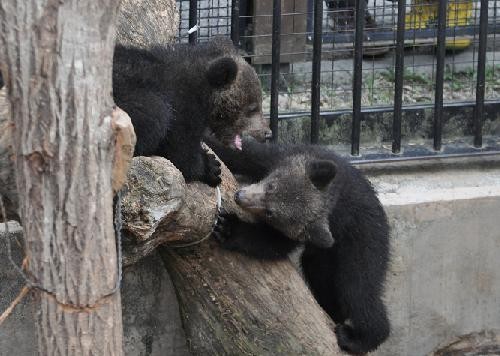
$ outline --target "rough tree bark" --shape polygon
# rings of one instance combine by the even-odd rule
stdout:
[[[153,46],[162,46],[173,41],[178,32],[179,15],[176,6],[176,2],[172,0],[121,0],[117,25],[117,43],[145,48]]]
[[[332,322],[317,304],[302,279],[289,261],[260,261],[218,248],[213,242],[208,242],[195,249],[185,251],[161,247],[160,252],[176,288],[183,322],[191,352],[196,355],[341,355],[337,345]]]
[[[119,0],[33,0],[1,0],[0,5],[1,31],[0,35],[2,72],[6,81],[11,112],[12,136],[20,217],[23,224],[28,262],[28,275],[40,288],[35,288],[38,352],[42,355],[76,354],[80,355],[97,354],[122,355],[122,331],[120,293],[114,289],[117,284],[117,258],[113,225],[112,190],[112,174],[114,151],[114,123],[122,113],[114,111],[111,95],[111,70],[114,36],[114,24]]]
[[[0,220],[15,220],[19,221],[18,210],[18,204],[17,189],[15,183],[15,174],[13,165],[12,148],[12,125],[8,118],[9,116],[8,104],[6,98],[6,87],[0,89],[0,194],[3,198],[4,207],[6,212],[6,217],[2,216],[2,212],[0,208]]]

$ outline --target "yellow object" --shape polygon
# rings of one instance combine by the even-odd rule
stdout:
[[[423,29],[427,27],[430,22],[435,20],[437,16],[437,0],[414,0],[412,4],[410,13],[405,15],[406,29]]]
[[[447,27],[463,26],[468,25],[469,21],[472,17],[473,9],[473,5],[472,1],[468,0],[455,0],[449,2],[447,12]],[[468,47],[471,43],[471,39],[467,38],[459,37],[452,38],[447,38],[446,43],[446,49],[464,49]]]
[[[438,10],[438,4],[439,0],[414,0],[413,2],[411,11],[405,15],[406,25],[406,29],[422,29],[427,28],[430,24],[434,24],[437,22]],[[448,4],[447,13],[447,27],[463,26],[467,25],[472,17],[473,11],[473,4],[472,0],[450,0]],[[446,39],[446,49],[463,49],[471,45],[471,39],[464,37],[452,37]]]

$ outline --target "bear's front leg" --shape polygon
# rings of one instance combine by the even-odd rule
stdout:
[[[281,233],[264,223],[259,222],[255,223],[250,223],[242,221],[234,214],[229,214],[222,212],[214,229],[213,235],[225,249],[236,251],[249,256],[264,259],[282,259],[287,258],[289,253],[295,249],[299,243],[289,239]]]
[[[202,181],[211,186],[214,187],[218,186],[222,181],[220,176],[221,174],[221,165],[214,154],[207,152],[209,151],[203,151],[204,172],[204,176]]]

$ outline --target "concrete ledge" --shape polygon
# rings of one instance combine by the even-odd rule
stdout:
[[[379,195],[379,198],[384,206],[407,205],[434,202],[448,201],[500,196],[500,169],[493,169],[469,170],[455,170],[414,172],[386,175],[381,175],[370,178],[376,188]]]
[[[500,328],[500,168],[492,169],[452,170],[404,174],[380,175],[371,178],[389,215],[392,231],[392,247],[393,259],[386,288],[386,298],[393,330],[390,338],[374,355],[424,355],[464,334]]]

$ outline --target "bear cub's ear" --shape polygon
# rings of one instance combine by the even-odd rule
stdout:
[[[212,62],[209,67],[206,75],[209,83],[212,87],[219,88],[231,84],[236,78],[238,71],[238,66],[235,60],[229,57],[223,57]]]
[[[316,188],[322,190],[326,188],[334,178],[336,174],[336,165],[332,161],[324,160],[315,160],[306,163],[306,173],[309,178]]]

